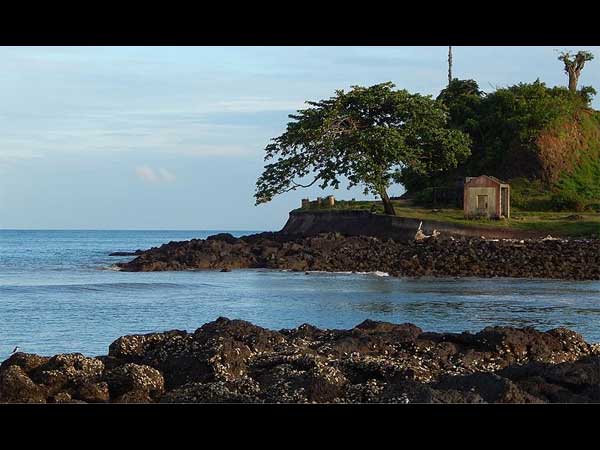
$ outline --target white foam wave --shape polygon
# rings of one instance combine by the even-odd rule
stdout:
[[[368,275],[380,277],[388,277],[389,273],[381,271],[360,272],[346,271],[306,271],[305,274],[330,274],[353,275]]]

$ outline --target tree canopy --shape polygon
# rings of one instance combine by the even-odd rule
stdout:
[[[480,90],[476,80],[461,80],[454,78],[446,88],[441,91],[437,98],[437,100],[443,103],[448,110],[450,118],[450,125],[465,131],[472,127],[477,120],[477,110],[485,94]]]
[[[564,70],[569,78],[569,90],[575,93],[580,74],[584,67],[586,62],[593,60],[594,57],[592,53],[588,51],[579,51],[573,55],[569,52],[563,52],[559,55],[558,60],[564,63]]]
[[[387,193],[388,188],[400,169],[408,168],[416,174],[427,175],[454,168],[470,154],[470,139],[464,132],[449,127],[447,110],[442,103],[427,96],[394,89],[395,84],[388,82],[368,87],[353,86],[348,92],[339,89],[330,99],[306,102],[310,107],[289,116],[292,121],[288,123],[286,131],[266,146],[265,169],[257,181],[255,196],[257,204],[268,202],[275,196],[301,187],[307,187],[316,184],[323,189],[330,187],[338,189],[343,178],[348,179],[348,188],[358,185],[364,186],[364,191],[381,197],[387,214],[395,214]],[[313,178],[302,181],[309,175]]]
[[[454,80],[437,97],[448,108],[451,125],[471,136],[471,155],[456,168],[430,177],[419,176],[408,169],[403,170],[399,179],[409,192],[417,195],[424,201],[430,200],[431,187],[442,187],[453,188],[458,180],[467,176],[486,174],[509,180],[521,179],[539,182],[540,189],[551,190],[558,197],[566,199],[563,203],[573,204],[572,200],[576,195],[588,202],[599,198],[596,193],[600,171],[597,156],[600,115],[589,106],[596,91],[591,87],[584,87],[574,92],[565,87],[549,87],[539,80],[501,88],[487,94],[481,92],[475,80]],[[557,184],[559,178],[564,179]]]

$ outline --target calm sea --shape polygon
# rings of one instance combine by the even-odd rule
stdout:
[[[411,322],[428,331],[477,331],[489,325],[533,326],[542,330],[563,326],[579,331],[591,342],[600,342],[600,282],[573,282],[511,279],[401,279],[365,274],[310,274],[261,270],[235,270],[229,273],[205,271],[130,273],[111,270],[112,264],[132,257],[108,257],[109,252],[145,249],[171,241],[202,238],[220,231],[24,231],[0,230],[0,360],[5,359],[16,344],[24,351],[46,355],[67,352],[81,352],[88,355],[106,354],[110,343],[121,335],[178,329],[192,330],[220,316],[242,319],[273,329],[290,328],[306,323],[328,328],[349,328],[368,318],[401,323]],[[231,232],[238,236],[252,232]]]

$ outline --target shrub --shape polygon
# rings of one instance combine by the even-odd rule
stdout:
[[[414,204],[424,206],[431,206],[433,203],[433,188],[429,187],[422,190],[415,194],[415,196],[413,200]]]
[[[559,211],[573,211],[582,212],[588,209],[588,200],[584,197],[574,192],[570,192],[560,192],[553,194],[552,199],[553,209]]]

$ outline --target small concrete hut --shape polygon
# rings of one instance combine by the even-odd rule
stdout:
[[[464,215],[468,218],[484,217],[497,219],[510,217],[510,185],[494,177],[485,175],[475,177],[466,177],[464,187]]]

